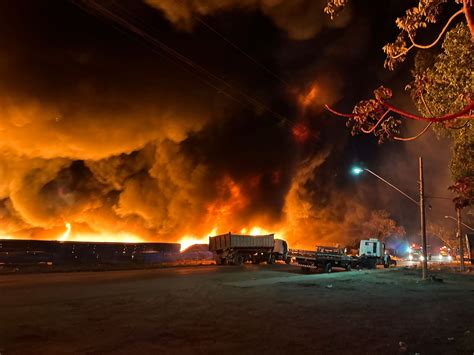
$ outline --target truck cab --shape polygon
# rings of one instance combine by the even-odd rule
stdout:
[[[360,256],[365,255],[369,257],[374,257],[379,258],[383,257],[385,249],[385,245],[377,239],[375,238],[371,238],[368,240],[361,240],[360,243],[359,254]]]
[[[288,250],[288,245],[286,241],[281,239],[275,239],[274,242],[273,255],[274,253],[275,260],[283,260],[286,262],[289,249]]]
[[[385,244],[380,241],[376,238],[371,238],[367,240],[361,240],[359,248],[359,265],[362,267],[366,267],[370,269],[375,269],[377,264],[384,264],[384,267],[389,267],[389,263],[384,261],[385,248]]]

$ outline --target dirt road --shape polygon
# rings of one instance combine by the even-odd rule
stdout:
[[[280,354],[291,353],[386,354],[409,353],[434,354],[463,353],[472,354],[474,350],[474,277],[469,275],[437,274],[444,282],[420,282],[416,270],[389,270],[340,272],[329,274],[301,274],[298,269],[284,265],[247,265],[240,267],[210,266],[147,270],[15,275],[0,276],[0,354],[117,353],[127,354],[164,353],[176,354],[199,353],[273,353]]]

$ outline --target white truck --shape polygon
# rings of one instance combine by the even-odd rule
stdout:
[[[389,258],[385,257],[385,244],[381,242],[375,238],[371,238],[367,240],[361,240],[359,248],[359,255],[357,261],[358,267],[364,268],[375,269],[377,264],[382,264],[387,269],[390,265]]]
[[[274,234],[256,236],[246,235],[241,235],[230,233],[226,234],[209,237],[209,250],[213,253],[216,264],[220,265],[225,264],[239,265],[249,261],[255,264],[266,262],[269,264],[274,264],[276,260],[282,260],[287,261],[288,247],[287,242],[283,240],[274,238]]]

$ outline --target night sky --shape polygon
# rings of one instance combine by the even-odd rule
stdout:
[[[0,207],[0,234],[31,238],[55,238],[63,232],[67,221],[77,233],[132,235],[144,240],[177,241],[184,235],[205,236],[214,228],[215,232],[240,231],[257,225],[267,231],[283,231],[289,240],[304,247],[320,241],[343,242],[355,237],[356,225],[375,209],[386,209],[414,240],[419,224],[417,207],[371,176],[350,176],[351,165],[360,164],[382,175],[416,198],[418,155],[424,155],[427,196],[449,197],[449,143],[437,140],[431,132],[415,143],[387,143],[380,147],[373,136],[351,137],[344,120],[327,113],[322,106],[328,103],[347,113],[358,100],[367,98],[382,83],[396,90],[395,102],[405,109],[414,110],[403,88],[410,80],[411,57],[395,73],[384,70],[382,46],[396,37],[395,18],[402,15],[407,4],[400,1],[354,1],[334,23],[322,12],[323,3],[309,0],[285,1],[99,1],[108,14],[83,1],[5,1],[0,2]],[[450,200],[429,200],[428,220],[446,223],[441,216],[454,213]],[[405,134],[420,127],[410,123]],[[126,28],[116,18],[129,23]],[[140,28],[141,36],[131,29]]]

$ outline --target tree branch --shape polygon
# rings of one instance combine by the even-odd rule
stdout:
[[[411,137],[404,138],[402,137],[393,137],[394,140],[401,141],[410,141],[418,139],[418,138],[426,132],[433,123],[434,122],[430,122],[424,127],[425,128],[416,135]]]
[[[354,114],[345,114],[337,111],[331,108],[329,105],[325,104],[325,107],[327,110],[335,115],[340,116],[338,117],[352,118],[356,115]]]
[[[417,44],[410,33],[408,33],[409,38],[413,45],[409,47],[405,53],[409,51],[413,46],[420,49],[427,49],[431,48],[436,45],[443,36],[447,29],[450,24],[456,17],[464,12],[464,8],[462,8],[459,10],[451,16],[439,34],[435,41],[427,45],[425,45]]]
[[[474,101],[456,113],[435,117],[428,117],[420,116],[403,111],[388,103],[384,101],[379,101],[387,110],[385,114],[387,113],[387,111],[393,112],[405,118],[415,120],[421,121],[436,122],[442,122],[456,119],[461,117],[470,120],[474,119],[474,115],[464,115],[474,108]],[[356,114],[347,114],[336,111],[326,104],[325,107],[328,111],[338,116],[346,118],[353,118],[357,116]]]
[[[442,122],[451,120],[456,119],[464,115],[474,108],[474,101],[473,101],[461,110],[456,113],[435,117],[425,117],[409,113],[401,110],[384,101],[380,101],[382,105],[391,111],[398,114],[403,117],[409,119],[432,122]],[[474,119],[474,115],[469,115],[464,117],[469,120]]]
[[[365,130],[365,129],[361,127],[361,131],[364,133],[369,134],[373,132],[379,125],[390,111],[391,110],[386,110],[385,112],[380,118],[375,125],[372,126],[369,130]]]
[[[463,8],[464,12],[471,35],[472,38],[474,38],[474,8],[472,4],[472,0],[463,0]]]

